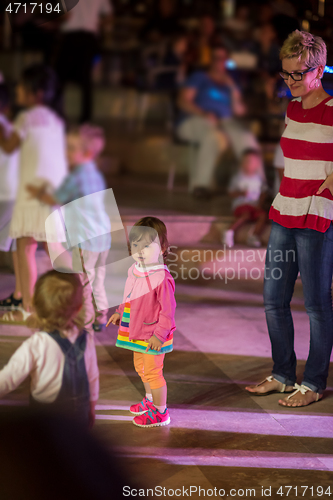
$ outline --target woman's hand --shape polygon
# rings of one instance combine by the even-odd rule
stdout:
[[[149,339],[148,344],[148,346],[146,350],[147,353],[149,350],[150,349],[157,351],[160,351],[162,346],[162,342],[159,340],[154,336],[153,336]]]
[[[333,173],[329,175],[319,188],[317,192],[315,193],[318,195],[322,193],[325,189],[329,189],[330,192],[333,196]]]
[[[118,313],[114,313],[110,318],[107,323],[106,326],[109,326],[110,322],[111,323],[115,325],[119,325],[120,321],[120,314]]]

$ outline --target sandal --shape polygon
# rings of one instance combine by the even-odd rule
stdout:
[[[284,407],[293,408],[303,407],[318,401],[322,399],[323,395],[318,393],[316,393],[310,389],[310,388],[304,385],[299,385],[296,383],[294,387],[295,390],[288,397],[283,400],[279,401],[279,404]],[[287,402],[289,400],[295,395],[300,392],[303,396],[304,395],[309,391],[314,393],[315,394],[316,394],[316,399],[305,404],[299,404],[293,405],[283,404],[283,401]]]
[[[15,299],[14,296],[13,292],[10,296],[4,299],[0,300],[0,311],[9,311],[18,310],[22,305],[22,299]]]
[[[266,391],[267,392],[254,391],[250,391],[247,389],[249,393],[258,396],[264,396],[275,393],[289,393],[293,392],[294,388],[295,387],[289,386],[292,387],[291,390],[286,391],[286,384],[282,384],[282,389],[280,390],[275,389]],[[272,376],[268,376],[270,377],[265,377],[267,378],[254,386],[254,389],[259,387],[268,381],[269,382],[275,381],[279,382]]]
[[[21,307],[14,311],[9,311],[4,314],[0,317],[0,324],[25,325],[28,318],[30,317],[31,313],[25,310]],[[17,312],[21,312],[22,319],[18,319],[17,316]]]

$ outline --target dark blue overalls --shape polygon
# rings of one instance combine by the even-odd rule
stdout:
[[[63,352],[65,359],[61,389],[55,401],[51,403],[39,403],[31,397],[30,400],[31,406],[46,409],[53,409],[66,412],[71,414],[82,422],[86,426],[88,426],[89,420],[90,399],[89,384],[85,363],[84,354],[86,348],[88,332],[84,331],[77,338],[75,343],[71,343],[67,338],[61,336],[57,330],[53,332],[47,332],[57,343]]]

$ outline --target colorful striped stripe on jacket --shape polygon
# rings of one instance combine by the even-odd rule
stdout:
[[[121,320],[116,343],[116,346],[138,352],[145,352],[148,346],[148,342],[143,340],[129,340],[130,318],[130,302],[126,302]],[[152,354],[155,355],[167,353],[173,351],[173,333],[170,337],[165,343],[163,343],[160,351],[149,349],[148,354]]]

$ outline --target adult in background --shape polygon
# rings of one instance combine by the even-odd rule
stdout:
[[[259,149],[258,143],[252,133],[245,129],[232,118],[236,116],[241,116],[245,114],[245,108],[240,91],[226,69],[226,62],[229,54],[223,44],[218,44],[213,47],[211,67],[206,71],[197,71],[188,78],[180,92],[178,100],[178,106],[180,110],[179,124],[177,128],[177,134],[181,139],[195,143],[199,146],[196,163],[190,173],[189,188],[195,197],[209,197],[216,165],[221,154],[231,145],[238,160],[242,158],[242,153],[247,149]]]
[[[333,111],[333,100],[323,89],[321,81],[326,63],[327,51],[324,41],[319,37],[306,32],[296,30],[290,34],[281,49],[282,69],[281,75],[289,87],[294,98],[289,104],[286,114],[286,125],[281,141],[284,158],[285,168],[279,192],[273,202],[269,215],[273,221],[266,259],[264,290],[264,301],[268,329],[272,346],[273,368],[272,375],[259,384],[245,388],[250,392],[259,395],[265,395],[274,392],[293,392],[288,397],[279,400],[279,404],[288,407],[301,407],[320,400],[326,387],[333,339],[333,321],[331,289],[333,265],[333,143],[332,139]],[[310,320],[310,349],[301,386],[296,383],[296,357],[294,349],[294,328],[290,305],[299,271],[302,279],[305,306]]]
[[[175,0],[159,0],[153,4],[153,11],[151,15],[147,20],[140,32],[140,39],[147,44],[164,43],[168,41],[180,31],[181,27],[177,13],[177,8]]]
[[[91,121],[92,115],[92,75],[93,61],[98,49],[98,35],[101,18],[104,24],[111,22],[112,10],[110,0],[85,0],[78,2],[76,6],[69,12],[61,28],[63,35],[60,48],[57,59],[56,66],[62,85],[70,81],[75,83],[80,87],[82,94],[80,123]]]

